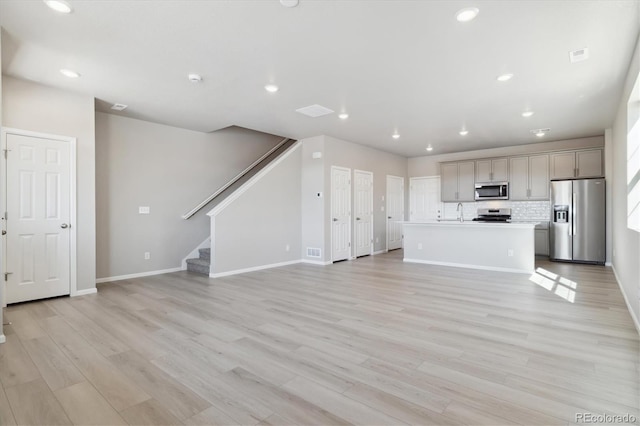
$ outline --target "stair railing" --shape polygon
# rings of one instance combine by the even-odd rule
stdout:
[[[291,140],[289,138],[285,138],[259,158],[238,174],[219,189],[201,202],[188,212],[182,215],[182,219],[186,220],[190,218],[228,188],[235,183],[270,155]]]

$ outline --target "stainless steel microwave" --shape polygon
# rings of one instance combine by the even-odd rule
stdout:
[[[475,201],[486,200],[505,200],[509,199],[509,186],[508,182],[497,182],[493,183],[479,183],[475,184]]]

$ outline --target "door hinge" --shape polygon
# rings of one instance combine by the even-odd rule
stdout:
[[[351,243],[349,241],[348,246],[349,247],[351,247]]]
[[[12,150],[7,149],[3,149],[4,153],[4,156],[6,160],[8,157],[8,152]]]

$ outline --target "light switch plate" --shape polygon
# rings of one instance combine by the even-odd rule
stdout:
[[[150,207],[148,206],[139,206],[139,214],[150,214]]]

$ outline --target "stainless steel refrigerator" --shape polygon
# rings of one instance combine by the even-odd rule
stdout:
[[[605,179],[577,179],[577,180],[551,181],[551,210],[552,215],[550,225],[550,260],[596,263],[604,263],[606,254],[605,226]]]

